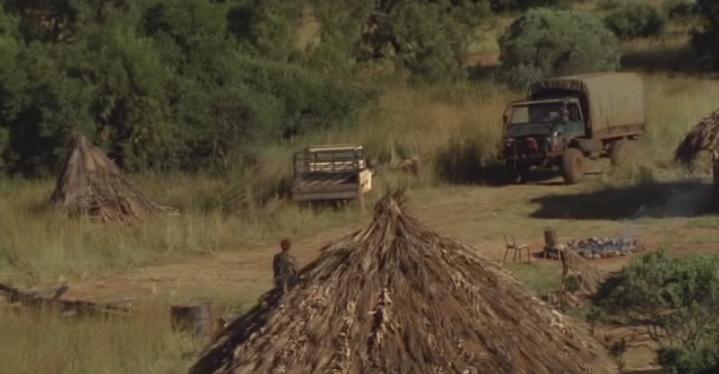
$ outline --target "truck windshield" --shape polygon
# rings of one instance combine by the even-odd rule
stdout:
[[[579,133],[583,132],[583,126],[578,106],[574,103],[566,104],[559,102],[528,104],[524,104],[512,106],[507,125],[507,136],[514,137],[529,135],[546,135],[553,131],[557,130],[561,133],[566,132]]]
[[[540,104],[535,104],[512,106],[509,125],[514,125],[534,123],[552,123],[561,119],[563,104],[559,103],[544,103]]]

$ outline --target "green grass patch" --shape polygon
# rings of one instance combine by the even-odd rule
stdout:
[[[534,292],[538,297],[549,293],[558,290],[560,286],[561,276],[561,266],[559,263],[539,262],[528,264],[514,264],[508,265],[508,269],[527,287]]]

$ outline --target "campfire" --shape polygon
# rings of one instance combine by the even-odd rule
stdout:
[[[301,270],[299,284],[282,297],[276,288],[262,296],[258,305],[229,325],[216,341],[205,350],[189,373],[529,373],[615,373],[614,365],[601,347],[586,331],[546,304],[536,298],[510,275],[494,263],[476,255],[474,249],[433,232],[405,213],[401,196],[396,194],[382,199],[375,208],[374,218],[368,227],[323,248],[319,258]]]
[[[568,248],[574,251],[583,257],[589,259],[596,259],[622,256],[626,256],[641,250],[641,248],[636,239],[622,237],[620,238],[607,238],[594,237],[583,240],[570,241],[566,244]]]

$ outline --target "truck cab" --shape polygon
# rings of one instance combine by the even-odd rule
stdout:
[[[506,159],[520,161],[525,167],[541,165],[553,157],[559,157],[571,139],[586,137],[586,124],[583,117],[581,104],[578,99],[572,98],[533,101],[521,101],[513,103],[507,108],[505,119],[503,155]]]

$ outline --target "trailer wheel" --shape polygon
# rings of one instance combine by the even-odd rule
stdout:
[[[565,182],[569,184],[575,184],[580,182],[584,176],[585,162],[583,154],[579,149],[573,148],[569,148],[564,153],[562,157],[562,170]]]
[[[627,139],[622,139],[614,142],[611,146],[609,154],[612,166],[618,166],[632,160],[633,157],[632,152],[632,144]]]

